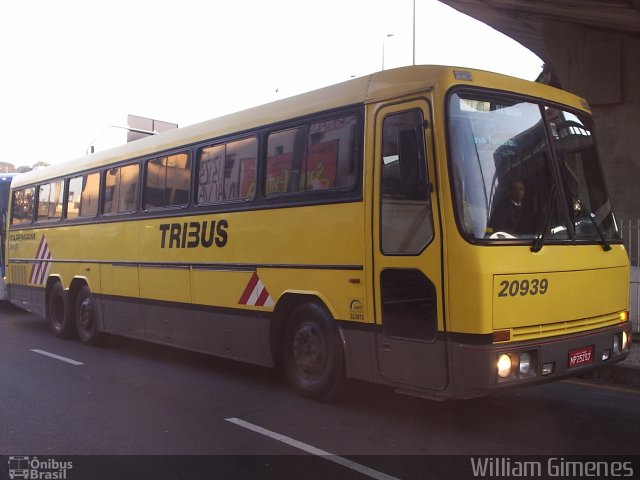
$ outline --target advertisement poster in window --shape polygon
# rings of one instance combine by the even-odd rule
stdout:
[[[293,154],[291,153],[284,153],[282,154],[274,155],[267,158],[268,171],[266,181],[266,194],[282,193],[286,193],[290,191],[297,191],[297,188],[290,188],[291,166],[292,168]]]
[[[239,181],[240,185],[239,190],[239,198],[252,198],[255,193],[256,163],[255,158],[246,158],[240,160],[240,170]]]
[[[336,183],[337,167],[339,147],[339,139],[313,144],[309,146],[309,152],[307,162],[307,190],[321,190],[334,187]]]

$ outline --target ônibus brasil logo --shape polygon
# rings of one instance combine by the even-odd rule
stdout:
[[[73,468],[72,462],[68,461],[60,461],[49,458],[41,461],[38,457],[20,456],[10,456],[8,461],[9,475],[10,479],[49,480],[67,480],[67,471]]]

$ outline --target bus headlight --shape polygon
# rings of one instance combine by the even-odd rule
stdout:
[[[630,344],[630,340],[631,336],[630,335],[627,331],[623,331],[622,334],[622,351],[625,351],[629,348]]]
[[[519,364],[519,371],[521,375],[527,375],[530,373],[531,369],[531,357],[529,353],[525,352],[520,355]]]
[[[506,378],[510,375],[512,366],[512,362],[510,356],[507,354],[501,354],[498,358],[497,367],[498,375],[502,378]]]

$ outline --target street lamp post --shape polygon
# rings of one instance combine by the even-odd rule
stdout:
[[[413,0],[413,49],[412,54],[413,52],[413,58],[412,56],[413,63],[411,64],[415,65],[416,63],[415,57],[416,47],[416,9],[416,4],[415,0]]]
[[[387,34],[383,40],[382,43],[382,70],[384,70],[385,60],[385,43],[386,39],[394,36],[394,34]]]
[[[160,132],[140,129],[135,128],[127,126],[128,127],[116,125],[110,125],[102,130],[99,135],[92,140],[87,147],[85,153],[86,155],[94,153],[95,149],[93,144],[95,143],[97,139],[109,129],[113,128],[126,130],[130,132],[134,132],[149,135],[155,135]]]

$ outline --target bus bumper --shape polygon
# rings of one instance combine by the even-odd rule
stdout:
[[[455,342],[451,344],[452,374],[454,380],[453,397],[470,398],[488,394],[507,389],[557,380],[564,377],[580,375],[596,369],[617,363],[629,356],[631,340],[631,325],[629,321],[614,326],[551,338],[545,338],[533,341],[515,342],[486,345],[473,345]]]

